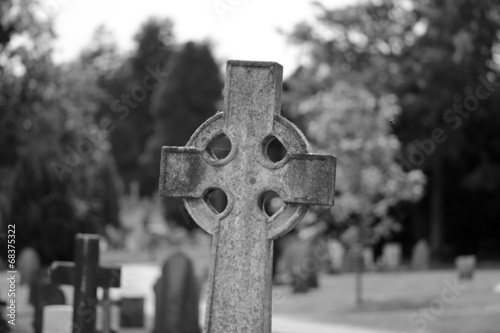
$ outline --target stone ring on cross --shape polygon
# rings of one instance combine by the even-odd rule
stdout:
[[[310,205],[334,205],[335,166],[335,156],[311,154],[312,150],[305,137],[296,126],[281,116],[282,66],[276,63],[267,62],[227,61],[224,109],[201,125],[188,142],[186,147],[162,147],[160,195],[182,198],[189,213],[202,228],[213,236],[212,260],[209,284],[209,296],[205,332],[270,332],[271,276],[272,241],[291,230],[302,218]],[[228,201],[226,208],[220,213],[215,212],[204,199],[207,192],[218,188],[226,194]],[[269,217],[263,209],[263,197],[271,191],[277,193],[285,203],[275,214]],[[209,144],[224,135],[229,139],[231,146],[229,154],[219,159],[208,151]],[[286,156],[274,163],[266,152],[272,140],[279,140],[286,150]]]

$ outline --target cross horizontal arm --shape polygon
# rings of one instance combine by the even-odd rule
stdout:
[[[275,186],[279,189],[281,189],[280,194],[283,200],[288,203],[319,205],[333,205],[334,199],[335,174],[336,168],[336,157],[329,155],[301,154],[299,155],[292,155],[290,159],[278,172],[279,176],[275,181]]]
[[[74,275],[74,271],[75,267],[74,263],[70,262],[59,262],[55,261],[51,266],[49,271],[49,275],[51,282],[55,284],[66,285],[74,285],[75,280]]]
[[[110,288],[119,288],[121,285],[120,280],[121,282],[121,271],[120,267],[99,267],[98,271],[97,282],[97,286],[105,289]]]
[[[74,263],[70,262],[54,262],[49,270],[50,274],[50,278],[51,282],[55,284],[66,285],[75,285],[75,267]],[[99,267],[97,271],[97,286],[103,288],[120,288],[121,273],[121,269],[118,267]]]
[[[182,198],[202,198],[204,189],[207,189],[208,180],[213,178],[210,166],[206,163],[202,157],[202,153],[199,149],[190,147],[162,147],[159,194],[163,196]]]

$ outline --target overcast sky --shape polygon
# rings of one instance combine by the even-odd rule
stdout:
[[[99,24],[104,24],[114,33],[120,49],[126,52],[134,48],[133,36],[137,31],[142,23],[150,17],[171,18],[174,22],[175,35],[178,42],[210,40],[213,44],[215,55],[218,61],[223,62],[228,59],[276,61],[284,65],[285,75],[290,73],[296,66],[299,55],[297,49],[287,44],[285,38],[275,31],[279,28],[291,30],[295,23],[313,18],[316,11],[309,0],[165,0],[161,1],[155,0],[127,1],[121,0],[46,0],[50,11],[56,15],[55,29],[58,36],[55,55],[56,61],[65,61],[74,58],[85,45],[89,44],[93,32]],[[345,6],[358,0],[324,0],[320,1],[329,7]]]

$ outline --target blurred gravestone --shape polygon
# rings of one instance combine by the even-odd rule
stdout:
[[[358,272],[363,270],[364,268],[363,248],[362,248],[361,244],[357,243],[353,243],[347,250],[344,259],[344,263],[343,270],[347,272]]]
[[[191,260],[183,252],[176,252],[164,263],[161,276],[158,280],[154,287],[156,298],[155,316],[153,333],[200,333],[198,304],[199,300],[199,288]]]
[[[340,242],[335,238],[331,238],[328,242],[328,250],[330,257],[331,263],[330,268],[330,272],[336,274],[341,272],[343,268],[344,264],[345,249],[341,242]]]
[[[36,306],[38,298],[38,292],[40,288],[48,284],[50,284],[50,280],[48,276],[48,272],[46,268],[42,268],[35,272],[34,277],[29,287],[29,304],[30,304],[34,307]]]
[[[21,274],[21,284],[31,284],[41,266],[40,258],[36,250],[30,247],[26,247],[28,248],[23,249],[19,255],[17,259],[17,266],[18,270]]]
[[[456,268],[459,276],[459,279],[467,280],[471,280],[473,277],[475,269],[476,263],[476,256],[472,255],[467,255],[465,256],[458,256],[455,261]]]
[[[413,249],[411,263],[411,268],[414,270],[426,270],[429,268],[430,256],[430,250],[428,245],[425,240],[421,239],[415,245]]]
[[[363,262],[365,271],[366,270],[373,270],[375,266],[374,259],[374,253],[372,248],[371,247],[367,247],[362,250]]]
[[[400,268],[401,264],[401,257],[402,253],[401,249],[401,245],[396,243],[388,243],[384,245],[383,252],[383,259],[384,267],[389,270],[396,270]]]
[[[144,327],[145,323],[144,304],[145,300],[144,297],[122,297],[120,301],[120,328],[140,328]]]
[[[310,242],[297,238],[290,241],[289,245],[284,250],[283,259],[285,263],[285,269],[289,275],[293,291],[297,293],[307,292],[311,288],[318,287],[318,272],[320,264],[314,257],[313,251]]]
[[[43,317],[43,324],[42,333],[78,333],[78,330],[72,331],[72,321],[73,307],[70,305],[49,305],[44,308]]]
[[[33,325],[35,333],[39,333],[42,332],[43,323],[44,319],[44,308],[51,305],[61,305],[65,304],[65,297],[63,292],[60,288],[53,284],[46,284],[38,287],[37,295],[34,301],[34,320]]]

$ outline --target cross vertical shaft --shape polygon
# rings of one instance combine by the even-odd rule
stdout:
[[[96,295],[97,287],[96,278],[99,259],[99,237],[96,235],[86,235],[82,237],[77,237],[75,247],[75,262],[74,273],[75,281],[73,317],[73,332],[91,333],[95,332],[96,322],[96,309],[97,299]]]

